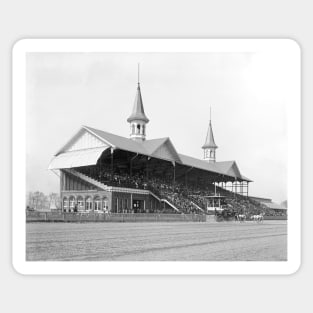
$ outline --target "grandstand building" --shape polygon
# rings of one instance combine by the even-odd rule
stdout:
[[[60,194],[62,202],[62,212],[85,212],[138,213],[173,212],[180,213],[205,212],[207,204],[207,197],[218,194],[222,194],[234,198],[247,199],[250,179],[242,175],[235,161],[218,162],[216,156],[217,146],[214,139],[211,116],[205,142],[202,147],[204,156],[202,160],[178,153],[170,138],[147,139],[147,127],[149,120],[145,114],[139,80],[132,112],[127,121],[130,126],[130,134],[129,138],[124,137],[83,125],[74,136],[68,140],[66,144],[59,149],[49,165],[49,169],[60,173]]]

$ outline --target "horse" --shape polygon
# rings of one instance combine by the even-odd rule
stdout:
[[[242,222],[246,221],[246,215],[244,214],[238,214],[237,217],[237,221]]]
[[[251,216],[251,220],[255,222],[258,222],[259,223],[264,221],[264,215],[262,212],[261,214],[253,215]]]

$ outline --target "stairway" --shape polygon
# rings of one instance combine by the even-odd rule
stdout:
[[[204,210],[199,206],[197,204],[190,200],[191,204],[195,206],[196,208],[204,213]]]
[[[167,204],[173,208],[176,212],[183,214],[183,212],[182,212],[174,205],[169,201],[166,199],[161,199],[161,201]]]
[[[90,177],[75,170],[71,168],[72,169],[63,169],[63,171],[73,175],[99,188],[103,190],[107,190],[108,188],[108,186]]]
[[[156,194],[149,190],[150,194],[154,197],[160,202],[163,202],[167,204],[173,208],[176,212],[183,214],[176,206],[169,201],[167,199],[158,197]]]
[[[108,190],[108,186],[86,175],[71,168],[72,169],[63,169],[64,172],[71,174],[103,190]],[[158,201],[163,202],[164,202],[173,208],[176,212],[181,213],[182,213],[178,208],[165,198],[160,198],[151,191],[149,189],[150,194],[155,197]]]

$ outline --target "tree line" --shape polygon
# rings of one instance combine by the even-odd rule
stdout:
[[[38,191],[34,191],[36,192],[28,192],[27,194],[26,205],[26,209],[29,210],[34,210],[38,211],[43,210],[60,209],[61,207],[61,203],[59,194],[55,193],[50,193],[47,195],[42,192]]]

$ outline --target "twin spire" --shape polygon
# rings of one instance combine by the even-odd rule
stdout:
[[[207,133],[206,139],[204,145],[202,147],[203,149],[208,148],[218,148],[218,147],[215,143],[213,132],[211,120],[211,107],[210,110],[210,116],[209,127]]]
[[[138,83],[135,100],[132,113],[131,114],[127,120],[130,124],[131,130],[130,138],[135,140],[144,141],[146,136],[146,125],[149,121],[149,120],[145,114],[143,104],[140,87],[140,73],[139,62],[138,64]]]
[[[135,100],[132,112],[130,116],[128,117],[127,122],[130,123],[130,138],[137,141],[144,141],[146,138],[146,124],[150,121],[145,114],[143,104],[140,86],[140,68],[138,62],[138,80],[137,85],[138,83]],[[204,159],[210,162],[216,162],[216,150],[218,147],[215,143],[212,126],[211,117],[211,107],[210,109],[210,120],[206,138],[205,142],[202,148],[204,151]]]
[[[210,110],[210,119],[209,126],[205,142],[202,148],[204,151],[204,160],[208,161],[211,163],[217,162],[216,161],[216,150],[218,147],[215,143],[212,126],[211,119],[211,107]]]

